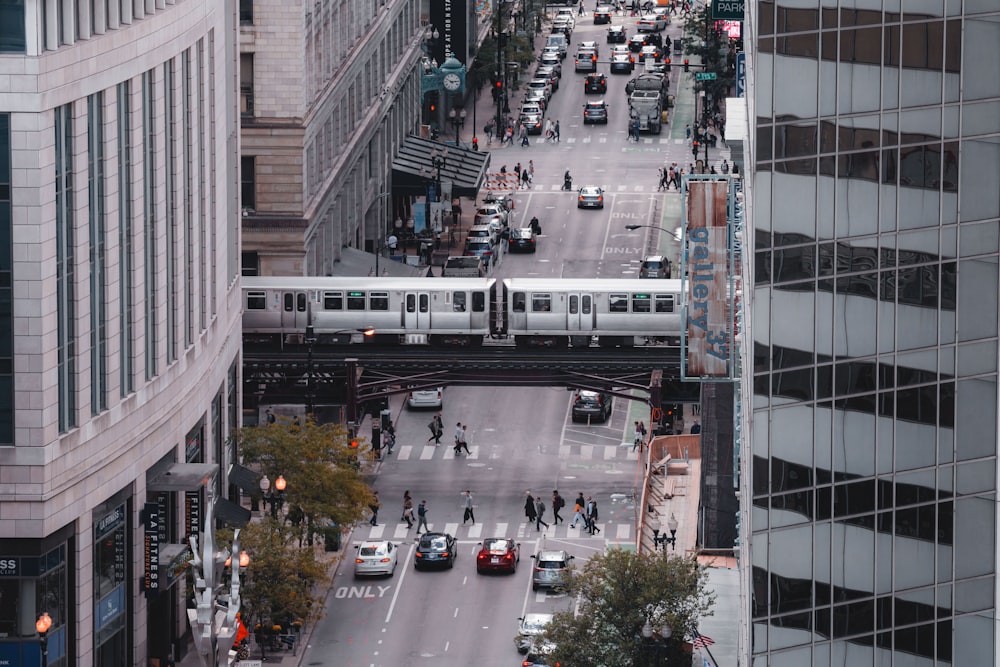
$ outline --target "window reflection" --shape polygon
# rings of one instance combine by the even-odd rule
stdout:
[[[773,279],[774,283],[779,283],[814,278],[816,266],[816,249],[813,245],[790,248],[782,248],[774,252],[774,274]]]
[[[775,159],[784,158],[815,155],[817,151],[817,128],[815,124],[791,124],[779,125],[775,127]]]
[[[841,30],[839,34],[840,38],[840,62],[868,64],[877,65],[881,64],[881,30],[877,28],[864,28],[862,29]]]
[[[866,633],[872,633],[874,628],[874,600],[870,599],[833,607],[833,638],[858,635]],[[867,645],[871,644],[874,638],[870,634],[865,637],[854,637],[853,641]]]

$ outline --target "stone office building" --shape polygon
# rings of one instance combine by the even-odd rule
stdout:
[[[821,2],[747,1],[750,142],[747,197],[748,228],[753,230],[752,409],[749,520],[744,522],[744,548],[753,572],[748,658],[769,667],[892,665],[996,665],[997,494],[998,251],[1000,247],[1000,14],[996,2],[867,0]]]
[[[54,621],[48,633],[48,665],[117,667],[163,660],[187,631],[183,584],[168,565],[208,501],[232,493],[225,476],[234,456],[227,443],[239,416],[240,335],[236,8],[234,0],[11,0],[0,3],[0,664],[40,665],[36,618],[44,612]]]

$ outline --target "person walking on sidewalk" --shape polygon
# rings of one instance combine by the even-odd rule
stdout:
[[[643,440],[643,435],[642,431],[640,427],[640,423],[637,419],[634,423],[634,436],[633,453],[642,444]]]
[[[407,524],[408,529],[412,528],[413,524],[413,502],[409,490],[404,491],[403,503],[402,518]]]
[[[418,519],[417,530],[417,535],[421,535],[421,525],[424,529],[424,532],[429,532],[427,521],[427,511],[426,500],[422,500],[419,504],[417,510]]]
[[[490,120],[484,127],[484,132],[487,136],[488,144],[491,146],[494,132],[494,121]]]
[[[536,522],[537,514],[533,497],[529,490],[526,494],[526,498],[524,508],[525,514],[529,524]]]
[[[369,505],[369,509],[371,510],[372,514],[370,521],[371,526],[378,526],[378,512],[380,508],[379,494],[376,490],[373,494],[373,498],[371,503]]]
[[[472,524],[475,524],[473,496],[470,490],[467,489],[464,493],[464,507],[463,526],[467,521],[471,520]]]
[[[565,506],[565,501],[557,489],[553,491],[552,501],[554,524],[557,525],[561,522],[565,523],[565,521],[559,514],[560,510]]]
[[[540,495],[535,498],[536,530],[541,530],[541,524],[548,528],[549,524],[544,521],[543,517],[546,507]]]

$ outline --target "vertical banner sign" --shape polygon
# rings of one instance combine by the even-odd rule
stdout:
[[[144,535],[144,588],[147,597],[154,597],[159,591],[159,562],[160,518],[160,507],[158,503],[144,503],[144,514],[145,518]]]
[[[187,491],[185,494],[185,536],[184,543],[188,545],[190,536],[197,534],[201,525],[201,491]]]
[[[730,311],[731,291],[729,252],[729,229],[727,215],[729,179],[712,180],[688,178],[687,183],[686,222],[684,240],[684,257],[686,290],[684,338],[681,359],[683,380],[730,380],[732,371],[730,355],[731,321]]]
[[[736,96],[740,98],[745,97],[746,85],[746,54],[741,52],[736,55]]]

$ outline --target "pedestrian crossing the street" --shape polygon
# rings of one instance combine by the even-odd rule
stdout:
[[[627,543],[633,541],[634,529],[632,524],[627,522],[609,523],[597,522],[596,527],[601,531],[592,535],[581,525],[573,527],[568,521],[537,531],[533,523],[522,522],[515,526],[506,522],[470,523],[462,524],[458,522],[427,522],[431,532],[444,532],[453,535],[462,543],[474,543],[486,538],[500,536],[509,536],[521,541],[528,541],[539,538],[578,540],[578,539],[610,541],[618,543]],[[416,538],[416,523],[409,529],[404,521],[395,523],[381,523],[375,526],[365,523],[355,529],[353,538],[355,542],[370,540],[385,540],[402,541]]]
[[[439,446],[429,445],[405,445],[397,446],[390,457],[400,461],[413,460],[427,461],[440,459],[451,460],[458,458],[471,460],[490,459],[499,459],[506,455],[502,447],[489,448],[484,452],[482,446],[469,445],[470,453],[456,454],[452,446],[443,444]],[[617,445],[563,444],[559,446],[558,453],[561,458],[573,457],[574,460],[593,461],[638,461],[639,451],[632,451],[632,443],[622,443]]]

